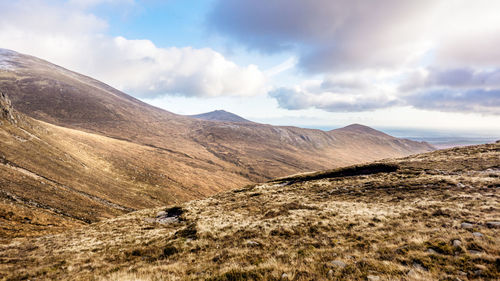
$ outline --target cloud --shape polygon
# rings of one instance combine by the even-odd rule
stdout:
[[[297,63],[297,58],[295,57],[290,57],[290,58],[279,64],[265,71],[265,74],[270,77],[277,75],[290,69],[294,68]]]
[[[500,69],[477,70],[470,68],[439,69],[433,68],[427,68],[416,71],[407,78],[400,88],[403,91],[421,90],[427,88],[441,88],[460,89],[483,88],[487,89],[496,88],[500,88]]]
[[[261,93],[265,80],[263,73],[254,64],[247,67],[240,67],[234,63],[225,59],[222,55],[208,48],[201,49],[185,48],[158,48],[151,42],[147,40],[128,40],[122,37],[118,37],[113,40],[113,48],[116,52],[112,55],[115,60],[113,68],[119,69],[119,73],[128,76],[127,80],[118,79],[115,83],[125,90],[136,93],[145,92],[148,97],[161,95],[163,92],[188,96],[207,96],[211,97],[223,95],[246,96]]]
[[[500,2],[483,0],[406,1],[390,0],[374,1],[352,0],[319,0],[315,1],[283,0],[266,1],[257,5],[252,1],[217,0],[209,19],[212,29],[250,48],[267,53],[286,51],[296,53],[299,61],[298,66],[307,73],[322,77],[315,90],[307,89],[301,83],[273,90],[268,94],[276,99],[281,107],[295,109],[314,107],[330,111],[362,111],[393,106],[406,105],[433,110],[498,114],[497,100],[500,87],[500,18],[498,14]],[[385,77],[376,76],[385,72]]]
[[[458,90],[440,89],[413,93],[405,97],[406,102],[417,108],[423,109],[454,112],[479,112],[485,114],[500,115],[500,89],[485,90],[481,89],[463,90]]]
[[[268,93],[270,97],[276,99],[280,107],[291,110],[315,108],[331,112],[358,112],[375,110],[398,106],[409,106],[420,109],[448,112],[472,112],[490,115],[500,115],[500,69],[495,69],[478,71],[469,68],[463,69],[449,69],[441,70],[430,68],[415,70],[411,69],[396,72],[378,71],[348,72],[327,76],[323,79],[303,81],[299,86],[276,88]]]
[[[277,88],[269,92],[268,95],[277,100],[279,106],[286,109],[295,110],[314,108],[320,109],[331,112],[354,112],[369,111],[398,105],[400,101],[394,94],[394,87],[380,80],[378,84],[373,85],[367,81],[362,79],[353,79],[348,73],[341,76],[330,77],[324,80],[313,80],[305,81],[300,85],[293,87],[283,87]]]
[[[254,1],[217,0],[209,19],[210,26],[215,30],[251,48],[271,53],[286,50],[298,51],[301,68],[316,73],[349,71],[357,69],[394,68],[422,61],[430,51],[433,55],[436,63],[441,67],[496,66],[500,63],[500,20],[497,12],[500,8],[500,2],[484,0],[405,1],[393,0],[368,1],[360,0],[320,0],[312,1],[290,0],[276,0],[263,2],[256,5]]]
[[[320,0],[312,1],[290,0],[275,0],[257,4],[253,1],[219,0],[209,18],[212,28],[235,39],[251,48],[271,53],[286,50],[294,50],[300,53],[300,65],[305,69],[312,72],[324,72],[371,67],[393,67],[404,63],[415,54],[420,53],[428,46],[425,36],[430,24],[426,20],[432,8],[436,6],[436,1],[406,1],[392,0],[372,1],[350,0]]]
[[[280,107],[287,109],[294,110],[313,108],[321,109],[332,112],[356,112],[373,110],[393,106],[398,102],[390,99],[385,95],[368,97],[353,95],[346,95],[329,92],[325,92],[317,94],[301,90],[289,88],[279,88],[269,92],[269,95],[277,100]]]
[[[189,47],[179,48],[160,48],[148,40],[132,40],[122,37],[113,37],[106,35],[107,22],[87,11],[88,7],[106,3],[135,3],[127,0],[75,0],[63,3],[51,1],[47,2],[33,0],[0,2],[0,48],[6,48],[40,57],[52,62],[101,80],[138,97],[152,98],[164,95],[179,95],[204,97],[227,96],[245,96],[265,93],[266,76],[256,65],[240,66],[227,59],[221,54],[209,48],[198,49]]]
[[[486,114],[500,115],[500,69],[477,70],[470,68],[442,69],[429,68],[427,69],[422,69],[411,74],[399,88],[401,92],[400,97],[406,103],[417,108],[453,112],[476,112]]]

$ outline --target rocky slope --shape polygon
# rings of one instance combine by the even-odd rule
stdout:
[[[7,245],[0,246],[0,278],[10,279],[107,280],[498,280],[500,276],[500,208],[500,143],[444,150],[398,159],[282,178],[262,184],[252,185],[202,200],[192,201],[184,204],[136,212],[57,235],[26,239],[18,239]]]

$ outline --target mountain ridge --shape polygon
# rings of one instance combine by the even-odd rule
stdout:
[[[15,225],[6,232],[7,241],[17,235],[35,235],[60,231],[66,227],[99,221],[133,210],[202,198],[240,186],[293,174],[332,168],[386,158],[403,156],[433,149],[430,145],[395,138],[375,131],[335,130],[329,132],[288,126],[274,126],[255,123],[206,121],[178,115],[146,104],[101,82],[32,57],[12,52],[0,52],[2,65],[9,65],[0,69],[0,91],[9,97],[11,110],[27,122],[18,125],[3,121],[0,127],[0,153],[6,164],[0,166],[0,180],[5,192],[1,194],[0,212],[11,213],[18,219],[4,221]]]

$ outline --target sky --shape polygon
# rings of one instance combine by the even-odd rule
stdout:
[[[2,1],[0,5],[0,47],[39,57],[102,81],[148,103],[178,114],[194,114],[220,109],[229,111],[251,120],[265,123],[327,129],[359,123],[378,128],[438,131],[487,136],[500,136],[500,16],[500,1],[436,0],[405,1],[395,0],[318,0],[314,1],[288,0],[39,0]]]

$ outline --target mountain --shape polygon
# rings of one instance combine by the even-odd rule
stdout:
[[[16,111],[5,94],[0,94],[0,166],[0,233],[0,243],[15,237],[43,235],[117,216],[138,209],[201,198],[249,182],[245,177],[230,172],[224,173],[210,167],[210,165],[193,159],[191,163],[184,161],[184,156],[161,149],[49,124],[29,118]]]
[[[95,222],[134,210],[197,199],[240,186],[297,173],[337,167],[386,158],[403,156],[433,150],[432,146],[424,143],[398,139],[374,130],[360,130],[350,127],[327,132],[293,127],[274,126],[248,122],[216,122],[196,119],[175,114],[144,103],[101,82],[34,57],[6,50],[0,50],[0,92],[8,96],[2,110],[15,114],[17,122],[2,122],[0,129],[1,182],[3,186],[0,209],[3,220],[11,226],[3,229],[7,240],[14,237],[58,231],[67,227]]]
[[[195,115],[188,115],[189,117],[199,119],[210,121],[232,122],[241,122],[243,123],[252,122],[237,115],[223,110],[217,110],[209,112]]]
[[[55,235],[36,238],[22,238],[0,247],[0,277],[9,280],[29,279],[40,280],[268,280],[498,280],[500,276],[499,262],[500,246],[499,226],[500,143],[443,150],[392,160],[387,160],[277,179],[264,183],[251,185],[204,199],[160,208],[143,210]]]

